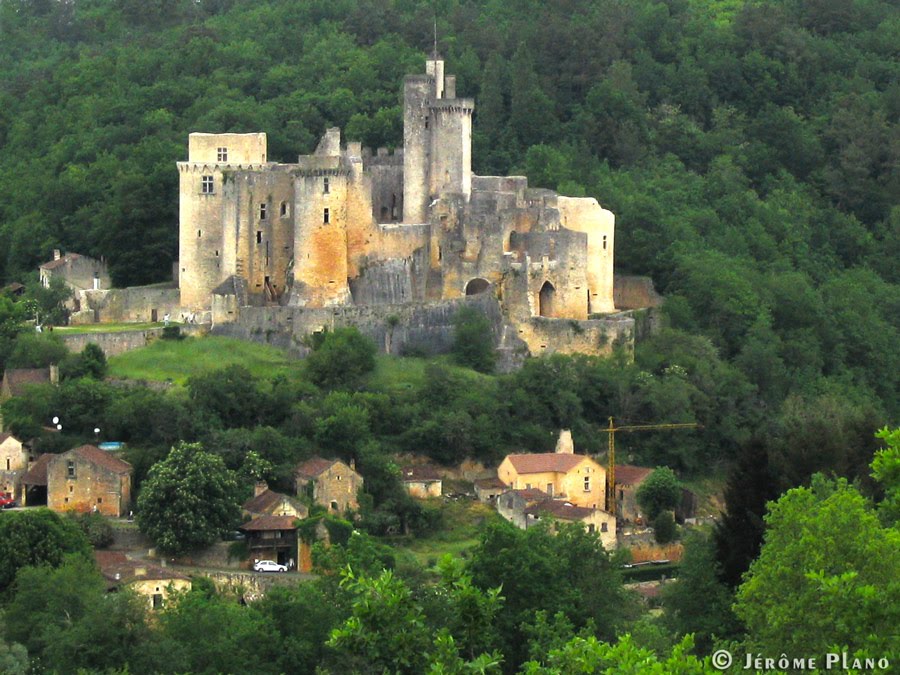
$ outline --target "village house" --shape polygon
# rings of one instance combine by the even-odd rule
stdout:
[[[295,567],[300,557],[297,517],[292,515],[262,515],[253,519],[239,528],[246,536],[251,565],[255,560],[271,560],[291,568]]]
[[[8,494],[18,499],[21,476],[26,472],[32,456],[28,448],[10,433],[0,433],[0,494]]]
[[[149,609],[156,610],[163,608],[171,595],[176,592],[185,592],[190,590],[192,586],[191,580],[186,576],[167,567],[154,565],[144,561],[131,560],[121,551],[94,551],[95,559],[100,570],[107,583],[107,591],[115,592],[123,588],[127,588],[147,599]]]
[[[437,467],[430,465],[413,465],[401,467],[401,479],[405,488],[410,496],[423,499],[433,497],[440,497],[442,493],[442,478]]]
[[[581,523],[589,533],[598,533],[605,549],[611,550],[616,548],[616,517],[603,510],[576,506],[566,501],[546,499],[532,504],[524,509],[526,528],[535,524],[541,520],[549,518],[556,521],[575,523]]]
[[[357,496],[364,483],[362,476],[355,471],[355,462],[351,461],[350,466],[339,460],[314,457],[296,466],[294,471],[295,491],[298,496],[306,496],[314,502],[327,508],[329,512],[339,514],[357,510],[359,506]]]
[[[642,522],[641,510],[637,502],[637,490],[646,478],[654,471],[650,468],[627,465],[616,465],[616,471],[615,482],[617,515],[623,522],[634,523]]]
[[[548,499],[546,493],[533,488],[514,489],[504,492],[497,497],[495,503],[497,511],[501,516],[521,529],[528,529],[528,520],[525,513],[527,508]]]
[[[507,489],[505,484],[495,476],[491,477],[474,480],[474,489],[477,499],[484,503],[493,503],[500,494]]]
[[[55,511],[99,512],[104,515],[118,517],[128,513],[131,503],[131,465],[94,446],[84,445],[61,454],[52,456],[47,465],[47,503],[49,508]]]
[[[307,507],[294,497],[273,491],[268,486],[265,481],[259,481],[254,488],[254,496],[244,502],[242,506],[242,511],[245,518],[253,518],[270,515],[279,516],[290,516],[300,519],[308,518],[309,512]]]
[[[53,250],[53,260],[40,265],[39,270],[41,284],[48,289],[52,278],[61,278],[72,291],[108,289],[112,286],[105,261],[95,259],[76,253],[61,254],[60,250]]]
[[[577,506],[606,510],[606,471],[601,465],[589,457],[575,454],[569,430],[562,430],[555,453],[509,454],[498,467],[498,478],[510,489],[539,489],[551,498],[564,499]]]

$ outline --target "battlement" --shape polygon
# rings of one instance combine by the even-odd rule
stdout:
[[[376,153],[372,152],[371,148],[362,148],[362,156],[364,167],[375,166],[393,166],[402,167],[403,164],[404,152],[402,148],[397,148],[390,152],[387,148],[382,147],[377,149]]]
[[[431,111],[438,112],[454,112],[458,113],[471,114],[474,109],[474,99],[469,98],[455,99],[438,99],[433,101],[429,106]]]

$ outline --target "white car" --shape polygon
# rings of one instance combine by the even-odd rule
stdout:
[[[257,560],[253,566],[253,570],[259,572],[287,572],[287,566],[279,564],[270,560]]]

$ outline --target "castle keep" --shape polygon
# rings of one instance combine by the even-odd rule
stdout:
[[[457,98],[455,76],[444,74],[444,60],[434,55],[426,63],[426,73],[404,78],[404,147],[393,152],[363,149],[358,142],[342,143],[340,129],[328,129],[312,155],[300,156],[294,165],[267,161],[266,134],[190,134],[188,162],[180,162],[180,307],[187,312],[212,312],[213,324],[234,322],[246,310],[281,307],[286,311],[336,309],[439,303],[489,293],[499,304],[504,329],[525,342],[532,354],[546,349],[560,329],[552,320],[562,319],[576,327],[581,343],[563,351],[602,351],[610,328],[601,321],[588,321],[590,315],[614,313],[613,294],[614,216],[591,198],[568,198],[549,190],[529,188],[525,177],[473,176],[471,162],[473,99]]]

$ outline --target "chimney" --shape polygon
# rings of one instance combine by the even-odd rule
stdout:
[[[147,571],[146,567],[138,567],[134,568],[134,575],[137,577],[143,577],[147,575]]]
[[[54,249],[53,252],[53,260],[55,261],[60,259],[61,257],[61,253],[60,249]]]
[[[350,468],[355,471],[356,469],[356,463],[354,458],[351,458],[349,464]]]
[[[555,453],[574,454],[574,449],[571,431],[568,429],[562,429],[560,432],[559,438],[556,445]]]
[[[57,364],[51,364],[49,367],[49,376],[51,384],[55,385],[59,385],[59,368]]]
[[[259,481],[255,484],[254,491],[254,497],[256,497],[268,490],[267,482],[263,480],[264,481]]]

